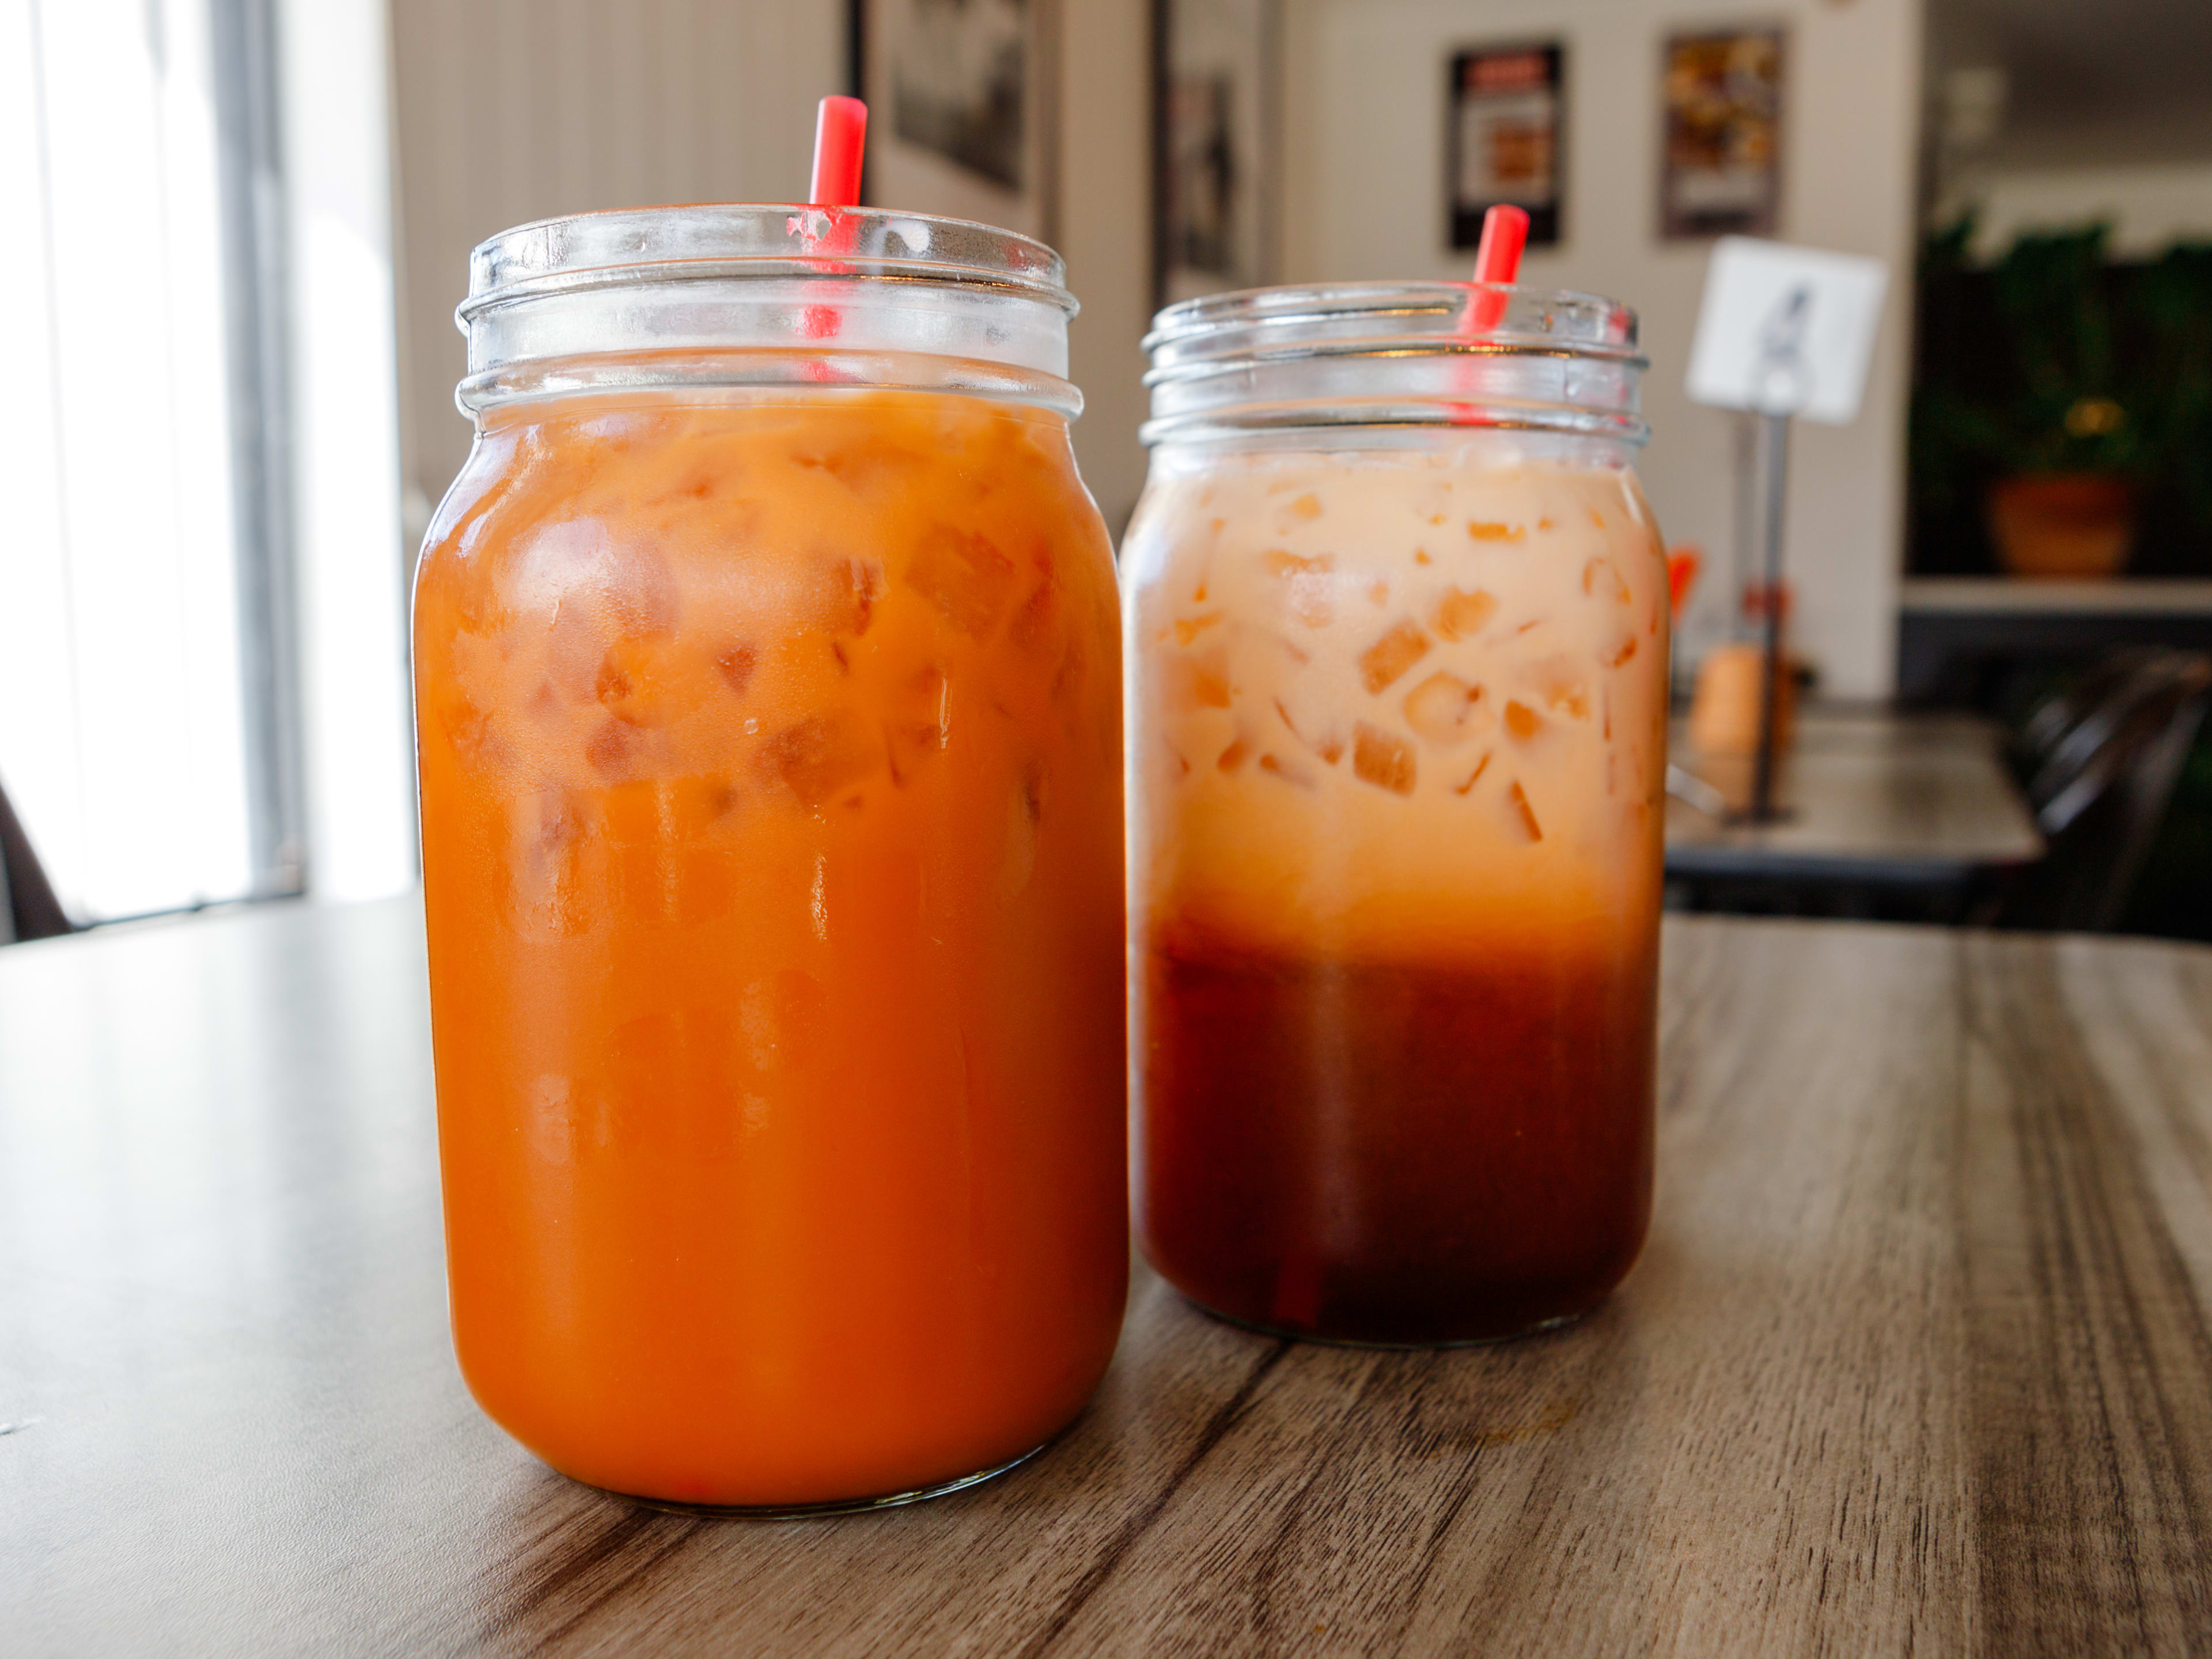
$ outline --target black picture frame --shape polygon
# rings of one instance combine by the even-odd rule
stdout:
[[[1206,293],[1260,286],[1276,281],[1281,235],[1282,0],[1153,0],[1151,9],[1152,271],[1154,308]]]
[[[916,0],[847,0],[847,75],[853,94],[870,104],[869,135],[864,161],[862,202],[978,221],[1057,244],[1061,207],[1060,52],[1061,0],[1003,0],[1006,9],[1020,14],[1024,46],[1019,75],[1011,82],[1019,102],[1019,153],[1007,167],[976,166],[962,145],[905,131],[900,92],[908,70],[898,56],[898,37],[921,25],[942,26],[947,19],[918,19]]]
[[[1662,241],[1709,240],[1729,234],[1766,238],[1780,234],[1790,42],[1786,24],[1764,21],[1727,27],[1672,30],[1661,43],[1662,118],[1658,199],[1659,234]]]
[[[1565,46],[1553,40],[1486,45],[1457,50],[1449,63],[1446,107],[1446,204],[1449,244],[1455,251],[1478,246],[1484,216],[1490,206],[1510,203],[1529,214],[1528,246],[1557,246],[1565,235],[1568,126]],[[1493,150],[1506,135],[1499,131],[1510,124],[1522,130],[1509,135],[1528,152],[1516,160],[1541,179],[1518,191],[1484,188],[1472,150],[1474,130],[1486,116]],[[1495,154],[1482,167],[1494,180],[1500,168]]]

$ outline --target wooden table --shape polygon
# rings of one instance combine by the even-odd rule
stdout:
[[[1577,1329],[1486,1350],[1388,1353],[1288,1345],[1214,1323],[1140,1277],[1114,1370],[1075,1429],[1031,1465],[973,1492],[878,1516],[778,1525],[702,1522],[636,1509],[544,1471],[476,1413],[454,1373],[446,1336],[417,914],[397,903],[332,911],[298,908],[0,950],[0,1652],[43,1654],[506,1652],[1370,1654],[2176,1653],[2212,1643],[2212,952],[2162,945],[1704,918],[1668,924],[1658,1207],[1648,1253],[1617,1298]]]
[[[1815,707],[1804,712],[1796,743],[1780,774],[1778,797],[1792,814],[1781,823],[1760,825],[1730,824],[1670,796],[1666,825],[1668,873],[1675,878],[1747,878],[1832,883],[1951,884],[2033,862],[2044,854],[2044,839],[1998,756],[1999,731],[1990,722],[1966,714],[1916,714]],[[1675,763],[1735,798],[1748,799],[1750,763],[1701,757],[1688,749],[1679,722],[1673,734]]]

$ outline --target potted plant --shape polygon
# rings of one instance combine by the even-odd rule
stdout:
[[[1990,340],[2003,360],[2002,375],[1972,386],[1953,381],[1925,382],[1916,391],[1912,434],[1916,487],[1937,491],[1980,488],[1984,520],[2001,564],[2016,576],[2091,578],[2115,574],[2129,556],[2144,494],[2154,483],[2178,485],[2199,523],[2212,526],[2212,248],[2183,245],[2119,281],[2106,257],[2107,226],[2021,235],[1990,273]],[[1973,225],[1968,218],[1929,239],[1923,273],[1963,269]]]

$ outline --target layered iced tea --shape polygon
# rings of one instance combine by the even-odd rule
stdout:
[[[1654,1036],[1666,682],[1667,586],[1661,543],[1622,453],[1448,427],[1333,447],[1163,446],[1128,544],[1133,1011],[1139,1233],[1154,1265],[1197,1302],[1233,1318],[1296,1334],[1384,1343],[1470,1340],[1522,1332],[1589,1310],[1627,1273],[1646,1231],[1652,1170]]]

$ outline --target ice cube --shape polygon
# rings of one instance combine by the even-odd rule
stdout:
[[[1587,720],[1591,711],[1587,682],[1580,661],[1565,657],[1553,657],[1539,665],[1534,677],[1547,708],[1556,714],[1577,720]]]
[[[1509,785],[1508,798],[1516,815],[1518,823],[1525,831],[1528,839],[1531,843],[1542,840],[1542,830],[1521,781],[1517,778]]]
[[[905,573],[908,583],[937,606],[955,628],[978,639],[988,635],[1011,599],[1017,574],[1014,563],[982,536],[939,524],[923,534]]]
[[[1418,775],[1416,757],[1412,744],[1392,732],[1363,721],[1354,724],[1353,771],[1362,781],[1400,794],[1411,794]]]
[[[642,734],[633,726],[618,719],[610,718],[601,722],[584,744],[585,758],[600,776],[611,781],[632,775],[643,745]]]
[[[934,723],[892,720],[884,723],[884,730],[890,777],[895,786],[904,788],[941,752],[939,727]]]
[[[610,548],[603,577],[605,607],[621,635],[632,638],[658,638],[674,632],[682,618],[682,592],[667,558],[653,546],[632,540]]]
[[[764,774],[784,783],[804,805],[816,809],[872,773],[883,759],[874,732],[849,709],[808,716],[769,738],[761,746],[759,763]]]
[[[1486,591],[1464,592],[1455,586],[1446,589],[1436,605],[1431,618],[1431,628],[1444,640],[1455,641],[1471,638],[1484,628],[1499,608],[1496,597]]]
[[[501,772],[512,766],[515,759],[514,750],[504,738],[494,717],[488,712],[471,709],[464,704],[455,706],[449,713],[448,733],[456,759],[462,766],[480,772]]]
[[[1305,747],[1328,765],[1334,765],[1343,754],[1345,745],[1341,737],[1319,717],[1309,716],[1303,720],[1293,714],[1280,696],[1273,699],[1273,706],[1285,727]]]
[[[937,465],[939,459],[917,448],[878,437],[856,438],[817,452],[794,453],[792,458],[798,465],[826,472],[859,495],[878,495],[887,491],[905,492],[912,480]]]
[[[595,678],[592,696],[603,704],[612,706],[625,702],[631,697],[633,689],[629,675],[617,651],[611,649],[603,659]]]
[[[588,701],[594,696],[594,687],[611,641],[593,607],[581,597],[565,596],[556,609],[546,634],[546,668],[549,680],[574,702]]]
[[[757,664],[757,653],[753,646],[744,643],[734,643],[725,647],[714,657],[714,665],[732,693],[742,695],[749,684]]]
[[[591,879],[590,854],[594,845],[586,793],[555,787],[515,802],[512,822],[522,854],[510,864],[513,904],[529,928],[572,935],[586,931],[592,924],[594,901],[604,898],[602,884]]]
[[[589,817],[581,792],[555,788],[540,791],[533,799],[532,857],[542,865],[565,857],[569,849],[583,839],[589,827]]]
[[[650,542],[633,535],[618,537],[598,520],[581,516],[548,525],[526,539],[504,572],[506,589],[519,610],[551,612],[553,624],[585,623],[603,640],[625,636],[660,636],[673,632],[682,616],[682,592],[666,556]]]
[[[902,788],[908,785],[928,763],[944,750],[949,734],[949,685],[943,669],[929,663],[908,677],[900,688],[883,731],[892,782]]]
[[[1055,706],[1065,709],[1079,698],[1088,679],[1090,659],[1089,653],[1079,645],[1072,645],[1060,664],[1048,690],[1049,699]]]
[[[1463,796],[1470,793],[1486,770],[1494,757],[1493,751],[1486,751],[1464,779],[1453,786],[1454,793]]]
[[[866,633],[872,619],[874,605],[885,590],[881,567],[866,560],[846,559],[832,567],[827,585],[826,608],[830,611],[831,631],[848,634],[857,637]]]
[[[1358,661],[1364,683],[1370,694],[1379,694],[1400,678],[1431,647],[1430,640],[1417,624],[1409,620],[1401,620],[1364,653]]]
[[[879,564],[830,549],[817,549],[811,554],[793,561],[758,561],[743,572],[738,584],[762,624],[780,634],[805,632],[854,639],[866,634],[886,583]]]
[[[1035,656],[1048,656],[1060,636],[1059,624],[1061,610],[1058,585],[1048,572],[1016,612],[1009,629],[1009,638],[1017,647]]]
[[[1586,562],[1582,576],[1582,586],[1584,594],[1624,605],[1632,603],[1632,592],[1628,584],[1610,560],[1602,556],[1594,556]]]
[[[1186,709],[1193,708],[1229,708],[1233,699],[1224,662],[1217,653],[1200,658],[1175,658],[1168,664],[1169,697],[1171,706]]]
[[[1328,626],[1334,617],[1334,562],[1332,556],[1325,554],[1306,558],[1275,549],[1261,554],[1262,567],[1286,582],[1286,606],[1294,618],[1306,626],[1317,629]]]
[[[630,726],[656,726],[666,724],[690,699],[682,679],[672,688],[661,654],[674,647],[646,640],[617,640],[603,657],[592,683],[592,696],[611,717]]]
[[[1406,720],[1417,735],[1442,750],[1455,747],[1489,728],[1492,717],[1482,687],[1442,671],[1424,680],[1409,693],[1403,706]]]
[[[996,882],[996,895],[1001,902],[1010,903],[1018,899],[1028,885],[1034,872],[1036,856],[1037,828],[1042,816],[1042,799],[1038,779],[1032,775],[1024,779],[1009,802],[1005,842],[1005,858]]]
[[[609,842],[617,844],[670,844],[688,842],[708,831],[738,805],[738,793],[729,778],[720,775],[695,775],[687,776],[632,781],[613,784],[600,799]]]

